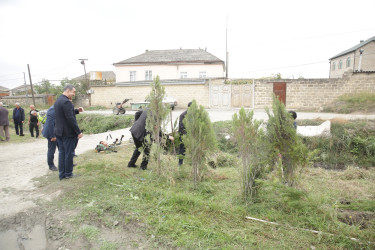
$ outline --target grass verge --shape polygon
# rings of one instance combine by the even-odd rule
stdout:
[[[238,165],[209,170],[208,176],[197,189],[193,189],[190,166],[186,164],[178,169],[176,157],[163,155],[163,171],[161,176],[157,175],[154,164],[150,162],[148,171],[125,167],[133,151],[133,146],[119,147],[119,153],[100,153],[90,152],[80,155],[75,173],[83,175],[77,178],[63,181],[52,180],[52,185],[63,190],[63,195],[48,206],[52,209],[79,211],[70,222],[74,232],[92,243],[107,245],[114,249],[123,244],[121,240],[111,241],[103,235],[104,230],[117,230],[113,233],[122,234],[124,229],[135,227],[144,237],[138,242],[133,242],[132,247],[140,247],[140,242],[149,241],[147,248],[217,249],[263,248],[272,249],[285,248],[289,249],[314,247],[320,249],[373,248],[375,240],[375,219],[368,207],[375,206],[375,192],[373,185],[375,178],[374,169],[362,169],[352,168],[339,172],[315,168],[306,169],[301,175],[298,188],[294,189],[276,184],[269,180],[263,182],[258,201],[253,204],[245,204],[241,201]],[[350,222],[344,219],[355,214],[360,218],[359,212],[366,212],[368,224],[362,225],[359,220]],[[284,226],[279,226],[247,220],[246,215],[279,223]],[[317,235],[300,229],[310,229],[325,232]],[[354,242],[350,236],[359,240]],[[361,207],[356,204],[366,204]]]
[[[375,111],[375,93],[357,93],[355,94],[348,94],[340,96],[336,101],[331,104],[324,107],[324,112],[343,113],[363,112],[364,113],[374,113]]]

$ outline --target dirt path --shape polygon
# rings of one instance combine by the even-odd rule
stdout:
[[[0,219],[7,217],[36,206],[35,201],[41,196],[38,192],[34,178],[46,175],[49,171],[47,163],[47,139],[38,139],[33,142],[25,143],[6,144],[4,143],[0,144],[0,193]],[[124,129],[100,134],[89,135],[85,135],[79,142],[76,152],[79,155],[89,150],[93,150],[100,140],[105,140],[109,133],[114,138],[119,138],[124,135],[124,141],[128,141],[131,136],[128,128]],[[56,151],[55,158],[55,164],[57,167],[58,154]],[[54,172],[54,173],[58,179],[58,173]]]

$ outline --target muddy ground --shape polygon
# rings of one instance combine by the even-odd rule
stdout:
[[[77,237],[72,234],[73,230],[68,222],[77,215],[80,211],[61,211],[57,210],[53,211],[46,206],[46,201],[51,201],[61,194],[62,190],[44,181],[47,178],[58,178],[58,172],[49,171],[47,163],[47,140],[41,138],[29,143],[1,143],[0,148],[1,152],[0,157],[0,181],[1,185],[0,194],[0,249],[4,250],[11,249],[99,249],[102,243],[110,238],[110,242],[119,242],[118,249],[148,248],[148,242],[139,230],[143,226],[132,220],[126,224],[119,222],[109,228],[103,227],[99,229],[101,234],[95,246],[83,237]],[[80,140],[76,151],[78,155],[93,149],[100,140],[105,140],[110,133],[113,139],[124,135],[124,142],[128,141],[130,137],[129,129],[123,129],[112,132],[92,135],[86,135]],[[56,151],[55,160],[56,167],[58,156]],[[63,180],[68,184],[69,180]]]

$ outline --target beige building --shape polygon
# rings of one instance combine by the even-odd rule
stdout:
[[[178,49],[176,50],[146,50],[143,54],[115,63],[116,85],[123,83],[132,83],[136,85],[148,84],[158,75],[161,80],[190,79],[204,79],[224,77],[225,66],[223,61],[203,49]]]
[[[375,36],[365,41],[361,40],[360,43],[351,48],[346,50],[331,58],[330,59],[330,78],[342,78],[346,72],[375,72]]]

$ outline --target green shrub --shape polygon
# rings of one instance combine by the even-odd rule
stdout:
[[[92,114],[86,114],[82,114],[76,115],[77,121],[79,126],[81,130],[83,130],[85,134],[90,134],[103,133],[108,131],[112,131],[129,127],[131,126],[134,120],[134,116],[111,116]]]
[[[332,121],[331,126],[331,137],[327,138],[317,137],[307,137],[303,139],[307,146],[312,150],[319,150],[319,153],[314,162],[324,163],[328,168],[343,168],[348,165],[371,166],[375,166],[375,130],[374,121]]]
[[[221,151],[229,153],[238,153],[238,149],[237,146],[232,129],[232,121],[219,121],[214,123],[213,124],[213,129],[215,133],[217,139],[218,147]]]
[[[297,135],[296,130],[293,125],[293,118],[286,110],[284,105],[274,94],[271,113],[268,109],[266,111],[269,118],[267,128],[267,133],[268,137],[270,154],[269,157],[270,160],[276,162],[277,167],[282,181],[292,186],[296,180],[296,174],[300,168],[307,165],[309,159],[307,148],[303,143],[300,137]]]

